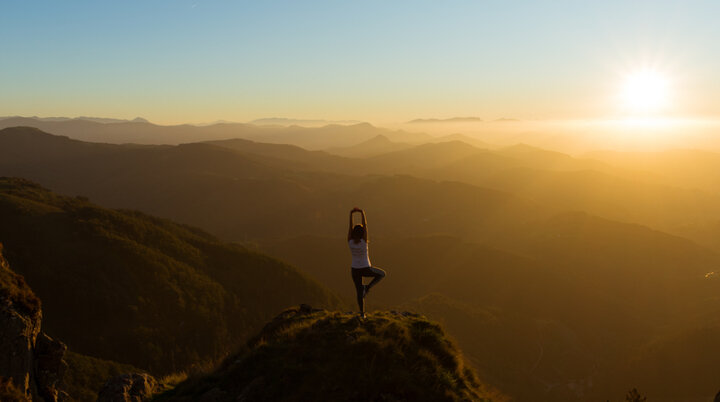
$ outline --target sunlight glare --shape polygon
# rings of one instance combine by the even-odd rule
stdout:
[[[628,111],[638,114],[649,114],[661,112],[669,106],[670,100],[670,90],[669,81],[665,75],[657,71],[647,69],[629,74],[625,79],[622,90],[622,97],[624,106]]]

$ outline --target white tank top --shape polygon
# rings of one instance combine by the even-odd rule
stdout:
[[[371,267],[371,265],[368,254],[368,245],[366,241],[362,238],[357,244],[353,239],[349,240],[349,245],[352,256],[352,261],[351,268],[362,268]]]

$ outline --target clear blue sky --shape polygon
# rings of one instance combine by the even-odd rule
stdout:
[[[484,118],[594,118],[613,113],[612,94],[622,74],[649,63],[671,76],[676,89],[674,114],[713,115],[720,113],[720,26],[720,2],[714,1],[355,1],[222,1],[218,0],[64,1],[3,0],[0,4],[0,115],[89,115],[130,118],[140,115],[161,123],[198,122],[222,119],[240,121],[273,116],[304,118],[351,119],[379,122],[400,121],[418,117],[478,116]]]

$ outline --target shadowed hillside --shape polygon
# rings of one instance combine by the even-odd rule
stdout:
[[[2,178],[0,184],[0,239],[5,245],[7,258],[17,272],[23,275],[44,304],[45,314],[44,329],[65,341],[76,352],[132,364],[159,373],[181,369],[222,355],[232,350],[275,312],[288,305],[307,302],[328,306],[337,306],[337,299],[318,284],[286,264],[235,245],[225,244],[199,230],[131,211],[117,211],[100,208],[82,199],[58,196],[26,180]]]
[[[303,400],[352,401],[505,401],[502,395],[488,391],[471,369],[465,366],[459,352],[440,326],[421,316],[412,313],[380,312],[370,314],[366,320],[360,320],[353,314],[311,309],[307,305],[285,311],[268,324],[241,352],[228,358],[218,370],[206,377],[190,380],[157,397],[156,401],[193,401],[211,397],[218,402],[242,400],[255,401],[299,401]]]

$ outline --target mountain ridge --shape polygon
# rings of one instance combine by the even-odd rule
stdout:
[[[441,119],[437,118],[431,118],[423,119],[421,118],[412,120],[407,122],[407,124],[420,124],[437,123],[441,123],[474,122],[482,122],[483,120],[478,117],[454,117],[450,118]]]

